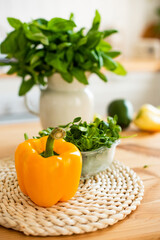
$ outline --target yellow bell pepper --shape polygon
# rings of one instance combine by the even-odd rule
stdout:
[[[82,159],[81,154],[77,147],[71,143],[67,142],[61,138],[63,134],[62,131],[55,129],[49,136],[43,137],[39,139],[31,139],[27,140],[19,145],[16,150],[15,155],[15,164],[17,175],[19,185],[22,192],[26,195],[28,195],[33,202],[40,206],[49,207],[55,204],[59,201],[66,201],[73,197],[77,190],[79,184],[81,172],[82,164]],[[55,152],[59,155],[55,155],[54,151]]]
[[[152,105],[148,104],[144,104],[140,109],[138,113],[133,121],[135,125],[139,127],[140,129],[153,132],[160,131],[160,109],[157,108]]]

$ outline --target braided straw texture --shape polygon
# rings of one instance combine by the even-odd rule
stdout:
[[[52,207],[50,208],[43,208],[36,205],[26,196],[20,191],[17,180],[17,179],[13,160],[6,159],[0,161],[0,225],[20,231],[27,235],[42,236],[53,236],[78,234],[95,231],[99,229],[102,229],[114,224],[120,220],[124,219],[128,215],[134,210],[136,209],[142,199],[144,191],[143,183],[133,170],[121,164],[120,162],[116,161],[106,170],[87,180],[81,180],[80,183],[79,188],[74,198],[73,198],[67,202],[60,202]]]

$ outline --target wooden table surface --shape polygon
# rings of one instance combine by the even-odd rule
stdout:
[[[129,135],[137,133],[137,137],[125,139],[122,139],[121,143],[117,149],[116,154],[116,159],[117,159],[130,167],[140,176],[144,183],[145,189],[145,194],[140,206],[131,214],[123,220],[108,228],[91,233],[86,234],[62,237],[49,237],[48,239],[52,239],[57,240],[61,239],[66,240],[107,240],[131,240],[135,239],[146,240],[160,239],[160,133],[154,133],[138,132],[134,128],[122,134],[125,135]],[[36,135],[40,129],[40,125],[37,121],[33,123],[26,123],[7,125],[0,125],[0,159],[7,156],[13,155],[16,147],[23,139],[23,133],[27,132],[29,136]],[[19,232],[13,230],[0,227],[0,240],[11,240],[9,239],[23,240],[27,239],[32,240],[42,240],[47,238],[45,237],[36,237],[26,236]],[[149,167],[144,168],[144,164]]]

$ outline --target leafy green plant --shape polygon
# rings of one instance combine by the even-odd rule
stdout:
[[[115,116],[114,118],[110,117],[107,118],[107,122],[103,121],[98,118],[95,119],[92,123],[82,122],[81,117],[76,118],[71,122],[64,126],[58,126],[65,129],[66,131],[66,135],[64,139],[68,142],[72,143],[78,147],[80,151],[91,151],[99,148],[103,146],[110,148],[115,141],[120,138],[119,132],[121,131],[121,127],[117,124],[117,117]],[[33,138],[40,138],[44,136],[48,136],[51,132],[54,129],[50,127],[45,130],[43,130],[39,132],[39,136]]]
[[[106,76],[101,72],[101,68],[104,67],[108,70],[120,75],[125,75],[126,71],[121,64],[113,60],[116,56],[120,55],[120,51],[112,51],[112,46],[103,39],[117,32],[117,30],[111,30],[99,31],[101,19],[99,12],[97,10],[90,29],[85,35],[84,30],[85,28],[75,31],[76,24],[73,20],[73,14],[71,14],[69,20],[58,18],[54,18],[49,21],[41,18],[40,19],[36,19],[28,23],[23,23],[19,20],[14,18],[8,18],[8,22],[14,29],[14,31],[10,32],[1,44],[1,53],[6,54],[6,60],[12,60],[0,64],[3,65],[9,65],[11,67],[7,74],[17,73],[18,76],[22,77],[22,82],[19,91],[19,95],[21,96],[27,93],[35,84],[44,85],[47,83],[46,78],[57,72],[61,74],[62,78],[69,83],[71,83],[75,77],[80,82],[87,85],[88,81],[85,74],[86,70],[88,72],[97,74],[103,81],[107,82]]]

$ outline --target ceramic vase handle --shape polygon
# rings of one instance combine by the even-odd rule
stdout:
[[[37,116],[39,116],[39,112],[34,109],[34,106],[29,98],[29,95],[26,94],[24,97],[24,101],[25,105],[29,112]]]

